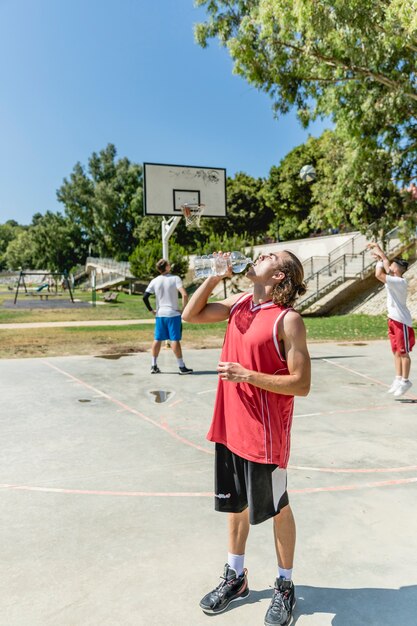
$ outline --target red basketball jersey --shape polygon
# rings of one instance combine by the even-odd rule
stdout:
[[[294,397],[270,392],[246,383],[235,383],[219,379],[212,424],[207,435],[208,440],[222,444],[241,457],[254,462],[275,464],[283,468],[287,467],[290,450],[290,434],[292,422]],[[251,294],[245,294],[232,306],[220,361],[237,362],[247,369],[269,374],[284,375],[289,373],[278,335],[278,322],[289,310],[270,301],[255,305]]]

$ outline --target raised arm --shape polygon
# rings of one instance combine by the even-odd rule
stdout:
[[[376,243],[371,243],[367,245],[372,251],[373,256],[377,259],[377,264],[375,270],[375,277],[380,281],[384,283],[386,282],[386,276],[389,272],[389,268],[390,264],[389,261],[381,247]]]
[[[229,318],[230,310],[233,305],[242,294],[236,294],[218,302],[212,303],[208,303],[208,299],[214,289],[222,279],[221,277],[213,276],[206,279],[198,288],[191,297],[184,309],[182,315],[182,319],[187,322],[196,323],[210,323],[222,321]]]

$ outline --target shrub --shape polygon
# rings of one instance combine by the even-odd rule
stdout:
[[[157,241],[151,242],[142,242],[138,244],[129,259],[131,270],[135,277],[141,280],[148,281],[158,275],[155,265],[158,260],[162,258],[161,243]],[[187,273],[189,264],[187,252],[183,247],[174,242],[169,245],[169,258],[171,265],[171,272],[178,275],[183,279]]]

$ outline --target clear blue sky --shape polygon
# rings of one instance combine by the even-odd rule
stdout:
[[[204,18],[204,11],[195,9],[192,0],[0,0],[0,224],[11,218],[27,225],[35,212],[64,211],[56,199],[56,191],[78,161],[86,166],[91,153],[113,142],[119,155],[137,163],[144,161],[226,168],[228,176],[243,171],[255,177],[266,177],[271,166],[278,164],[289,150],[305,141],[309,134],[318,136],[325,126],[317,124],[306,133],[292,114],[278,121],[273,118],[270,99],[232,73],[232,63],[227,53],[214,39],[206,51],[194,44],[193,25]]]

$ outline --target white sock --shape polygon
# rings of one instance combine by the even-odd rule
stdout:
[[[407,378],[403,378],[402,376],[401,381],[403,383],[405,383],[409,381],[409,379]]]
[[[245,554],[241,555],[237,555],[230,553],[228,553],[228,557],[227,561],[229,566],[236,571],[237,576],[239,576],[243,573],[244,565]]]
[[[185,365],[184,360],[181,358],[177,358],[178,367],[184,367]]]
[[[279,567],[278,568],[278,577],[282,577],[286,579],[287,580],[291,580],[292,578],[292,573],[293,569],[286,569]]]
[[[156,366],[157,364],[157,357],[153,357],[152,355],[152,366]]]

